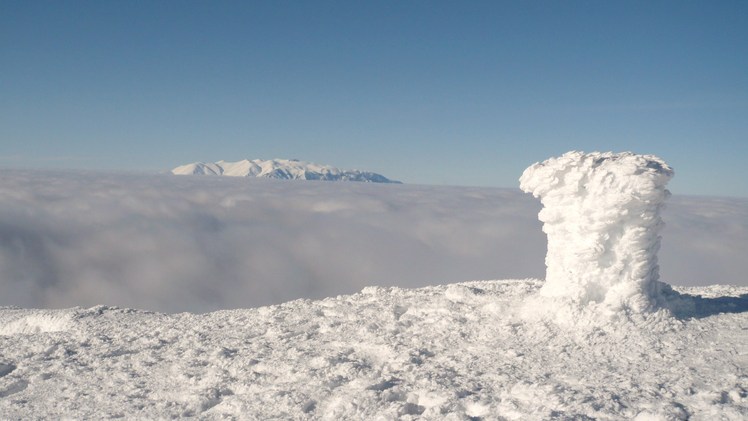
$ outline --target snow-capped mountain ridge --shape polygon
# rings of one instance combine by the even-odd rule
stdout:
[[[207,163],[199,162],[183,165],[172,169],[171,173],[177,175],[210,175],[244,177],[256,177],[280,179],[336,181],[351,181],[385,183],[399,183],[399,181],[391,180],[377,173],[355,170],[344,170],[328,165],[323,165],[295,159],[279,159],[265,160],[257,159],[251,160],[245,159],[240,161],[232,162],[221,160],[214,163]]]

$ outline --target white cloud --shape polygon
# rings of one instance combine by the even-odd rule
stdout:
[[[0,304],[28,307],[60,307],[105,304],[165,311],[205,311],[222,308],[252,307],[299,298],[314,298],[354,292],[368,285],[394,285],[412,287],[477,279],[543,277],[546,240],[537,217],[541,203],[518,190],[322,182],[295,182],[271,180],[14,171],[0,172]],[[747,284],[748,201],[738,200],[676,197],[662,215],[666,223],[660,255],[661,280],[683,285],[720,283]]]
[[[662,232],[662,241],[659,259],[662,280],[673,284],[686,286],[720,284],[748,285],[748,206],[748,199],[687,196],[673,196],[668,201],[662,215],[666,225]]]

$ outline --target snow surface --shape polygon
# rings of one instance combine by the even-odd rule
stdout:
[[[525,320],[522,305],[543,284],[538,280],[511,281],[481,281],[413,289],[370,287],[357,294],[315,301],[299,300],[268,307],[201,314],[164,314],[102,306],[61,310],[0,309],[0,419],[100,419],[122,417],[129,419],[161,419],[192,416],[202,419],[300,419],[593,420],[745,420],[748,416],[748,287],[677,288],[692,295],[669,294],[672,311],[660,310],[637,319],[623,318],[601,325],[580,318],[572,329],[548,322]]]
[[[316,180],[333,181],[351,181],[385,183],[399,183],[376,173],[356,170],[343,170],[327,165],[322,165],[304,161],[283,159],[262,160],[258,159],[250,160],[246,159],[235,162],[220,161],[213,163],[206,163],[198,162],[175,167],[170,173],[177,175],[212,175],[242,177],[256,177],[282,179]]]
[[[660,245],[660,231],[664,225],[660,213],[666,199],[671,194],[664,187],[673,175],[673,170],[660,158],[650,155],[637,155],[630,152],[619,153],[601,152],[587,153],[575,151],[529,166],[520,177],[520,188],[541,199],[544,207],[538,215],[548,239],[546,283],[541,290],[541,296],[566,299],[576,308],[598,303],[606,314],[627,310],[638,312],[649,310],[656,306],[659,295],[656,282],[659,277],[657,255]],[[549,307],[559,307],[561,303],[552,303]]]

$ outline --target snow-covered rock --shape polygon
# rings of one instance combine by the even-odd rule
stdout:
[[[214,163],[192,163],[174,168],[171,173],[177,175],[216,175],[242,177],[259,177],[279,179],[290,179],[336,181],[351,181],[385,183],[400,183],[397,181],[391,180],[377,173],[354,170],[343,170],[327,165],[322,165],[304,161],[283,159],[263,160],[258,159],[252,160],[245,159],[240,161],[234,162],[219,161]]]
[[[657,311],[647,314],[640,322],[624,321],[569,330],[552,323],[532,323],[519,316],[521,304],[536,293],[542,281],[481,281],[413,289],[370,287],[357,294],[315,301],[299,300],[269,307],[198,314],[162,314],[104,306],[58,310],[0,308],[0,419],[165,419],[187,417],[203,419],[257,419],[548,420],[620,420],[748,420],[748,329],[748,287],[720,287],[684,288],[670,298],[679,303],[672,313]]]
[[[673,170],[661,159],[651,155],[638,155],[631,153],[569,152],[558,158],[552,158],[527,168],[520,179],[521,189],[539,198],[545,207],[538,213],[548,239],[546,283],[540,291],[541,296],[565,299],[578,306],[597,305],[607,314],[623,311],[640,312],[653,309],[659,296],[657,253],[660,246],[660,233],[663,223],[659,214],[669,193],[664,186],[673,175]]]

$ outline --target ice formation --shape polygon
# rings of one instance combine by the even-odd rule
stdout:
[[[539,198],[544,206],[538,215],[548,239],[546,283],[540,290],[540,296],[563,299],[580,306],[595,304],[610,312],[625,310],[639,312],[651,309],[659,296],[657,253],[660,243],[659,233],[663,224],[659,213],[669,193],[664,186],[673,175],[673,170],[661,159],[652,155],[638,155],[630,152],[616,153],[585,152],[573,151],[558,157],[534,164],[525,170],[520,179],[520,189]]]

